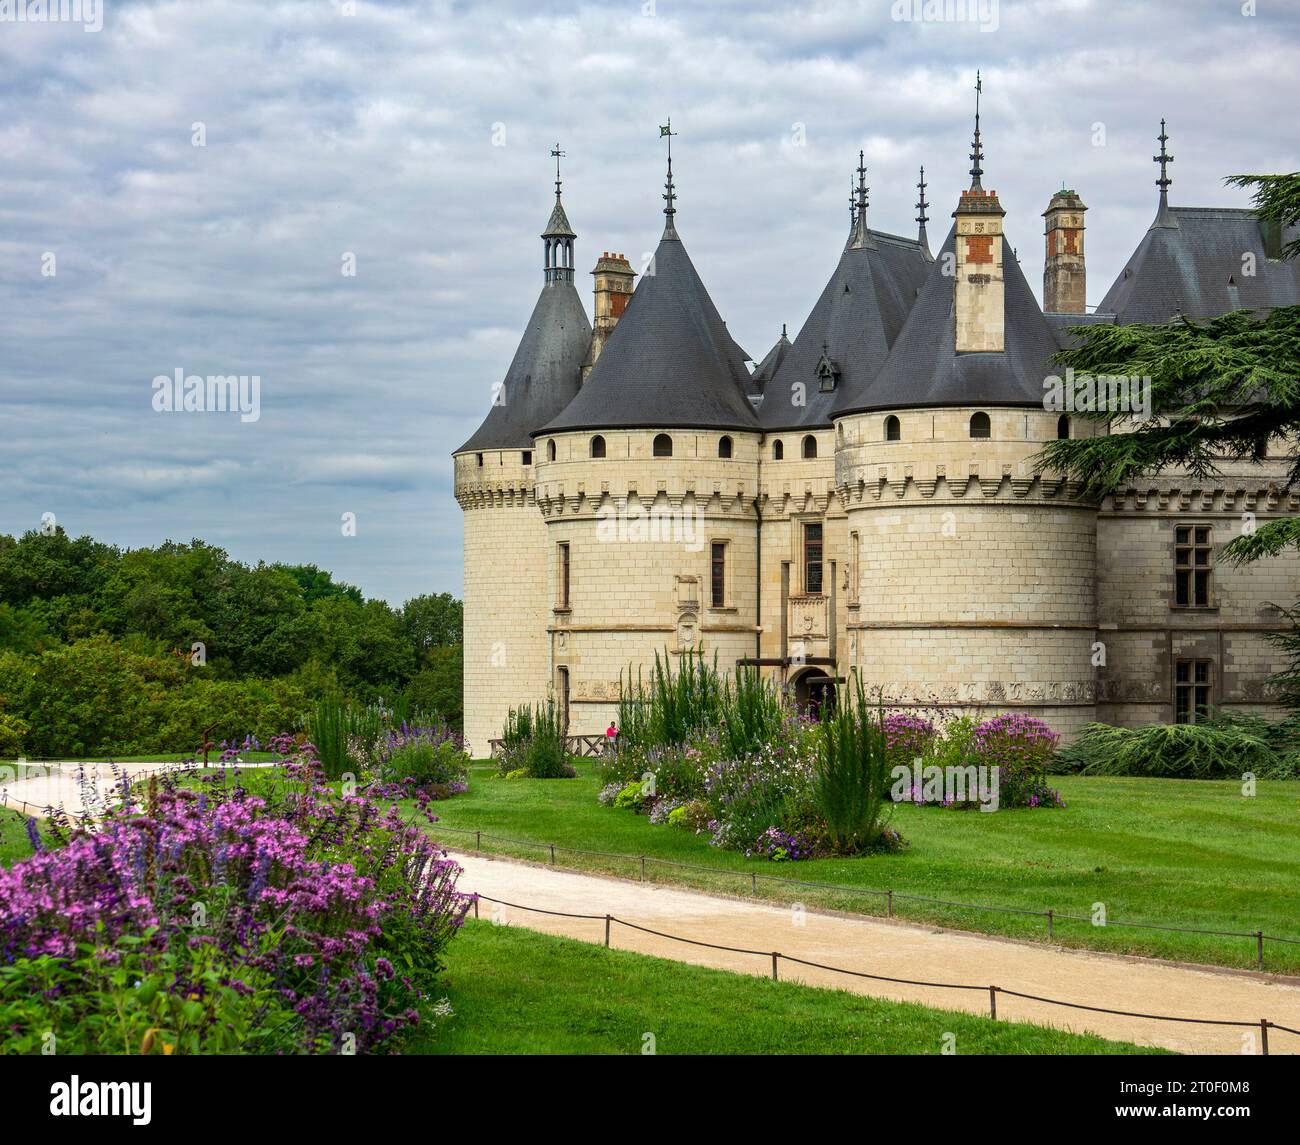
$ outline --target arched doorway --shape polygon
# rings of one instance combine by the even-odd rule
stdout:
[[[819,719],[824,712],[834,711],[836,697],[835,680],[820,668],[809,668],[798,676],[794,682],[794,699],[798,712]]]

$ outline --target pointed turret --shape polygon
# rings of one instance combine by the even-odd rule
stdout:
[[[665,228],[651,263],[642,276],[622,316],[576,398],[549,423],[535,427],[538,433],[583,429],[673,427],[740,430],[758,429],[747,395],[750,383],[745,353],[730,336],[675,229],[675,191],[670,165],[664,197]],[[661,135],[671,137],[671,126],[661,128]]]
[[[850,236],[830,279],[793,343],[781,354],[774,370],[764,375],[759,419],[767,431],[827,427],[845,394],[865,391],[888,355],[890,345],[902,327],[930,264],[928,256],[914,240],[872,230],[867,224],[868,198],[864,153],[860,151],[853,200],[853,225]]]
[[[558,160],[563,154],[557,145],[551,154],[557,161],[555,202],[544,233],[544,285],[503,382],[494,392],[492,408],[475,434],[457,452],[532,448],[530,432],[554,416],[568,404],[580,389],[582,366],[591,346],[592,329],[573,282],[574,244],[576,237],[562,205]]]

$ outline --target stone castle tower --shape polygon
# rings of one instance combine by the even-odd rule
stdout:
[[[1063,189],[1048,204],[1044,307],[1037,304],[1005,233],[998,193],[984,188],[978,103],[970,186],[958,194],[952,228],[935,257],[929,249],[923,168],[915,238],[871,228],[865,164],[860,153],[849,234],[833,274],[793,342],[784,333],[756,366],[730,335],[677,231],[677,195],[669,155],[662,237],[640,282],[624,257],[605,253],[595,266],[594,331],[573,286],[574,235],[557,196],[544,237],[543,291],[484,425],[454,454],[456,495],[465,513],[465,713],[470,750],[486,756],[511,706],[555,696],[574,734],[599,734],[616,712],[620,679],[699,650],[725,669],[746,664],[775,679],[801,704],[815,704],[854,672],[889,705],[981,714],[1026,710],[1068,736],[1094,718],[1123,724],[1194,719],[1209,705],[1269,712],[1268,675],[1282,666],[1266,638],[1282,624],[1270,602],[1298,596],[1300,562],[1287,557],[1237,571],[1215,566],[1214,554],[1244,520],[1300,511],[1300,498],[1285,491],[1286,464],[1235,467],[1215,483],[1167,472],[1098,504],[1033,460],[1046,441],[1105,430],[1044,402],[1053,357],[1083,324],[1213,316],[1238,308],[1300,303],[1300,265],[1280,262],[1252,211],[1169,207],[1164,156],[1157,219],[1098,308],[1087,310],[1081,197]],[[1222,252],[1256,251],[1260,274],[1234,278]]]

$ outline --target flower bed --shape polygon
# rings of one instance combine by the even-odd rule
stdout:
[[[131,795],[93,831],[56,825],[37,853],[0,872],[0,1025],[9,1049],[38,1053],[52,1035],[59,1053],[361,1053],[393,1050],[437,979],[444,951],[473,900],[455,890],[459,869],[417,824],[361,795],[339,795],[322,784],[314,751],[284,738],[273,745],[289,758],[258,776],[255,794],[236,771],[205,778],[197,789],[155,780],[142,801]]]

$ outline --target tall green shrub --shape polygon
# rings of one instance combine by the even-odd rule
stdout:
[[[877,843],[883,832],[882,816],[889,769],[889,757],[883,710],[869,706],[860,679],[856,677],[854,690],[840,689],[833,712],[823,711],[823,732],[816,764],[813,798],[826,827],[828,843],[837,854],[855,854],[869,849]]]
[[[330,696],[318,700],[312,712],[309,722],[309,733],[326,776],[330,779],[338,779],[349,769],[350,763],[347,744],[349,725],[348,711],[346,705]]]

